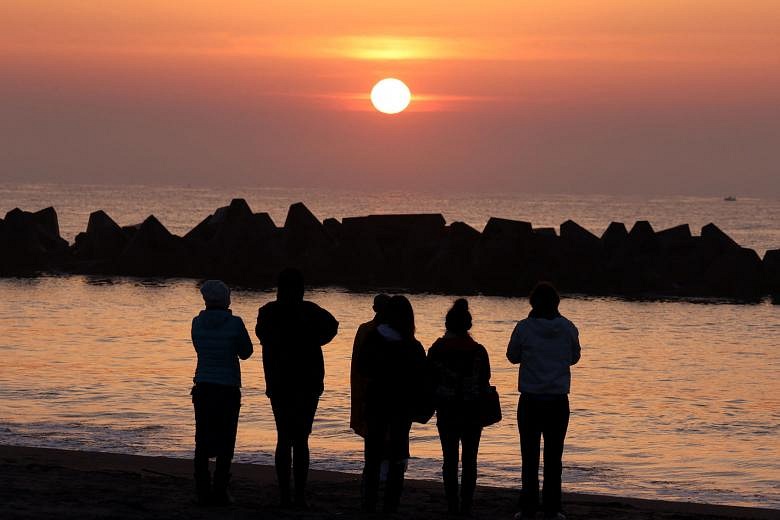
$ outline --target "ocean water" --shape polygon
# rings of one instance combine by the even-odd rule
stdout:
[[[780,508],[780,307],[767,301],[749,305],[709,300],[640,301],[574,296],[564,299],[560,310],[580,327],[583,349],[582,361],[573,368],[572,415],[564,459],[564,490]],[[196,281],[71,276],[0,280],[0,443],[189,457],[193,447],[193,417],[189,393],[196,359],[189,338],[190,319],[202,308]],[[302,199],[322,219],[380,212],[442,211],[448,220],[462,220],[480,228],[490,215],[530,220],[535,225],[558,225],[569,217],[599,233],[612,220],[649,219],[656,229],[685,222],[698,226],[714,221],[744,245],[762,250],[780,247],[780,203],[755,199],[728,203],[718,200],[509,195],[491,197],[390,194],[309,193],[293,190],[206,191],[187,188],[0,186],[0,213],[18,205],[31,210],[53,204],[59,211],[63,235],[70,238],[85,227],[89,211],[103,207],[122,224],[136,222],[153,212],[173,231],[180,234],[234,196],[245,196],[255,211],[268,211],[280,226],[289,204]],[[349,367],[352,342],[357,325],[371,318],[371,295],[334,288],[312,290],[307,297],[329,309],[340,320],[340,334],[325,348],[326,386],[312,436],[312,465],[318,468],[360,472],[363,444],[349,429]],[[506,344],[515,322],[528,313],[528,301],[522,298],[473,297],[474,337],[489,349],[494,383],[500,391],[505,420],[485,430],[480,451],[480,483],[519,487],[520,457],[515,417],[517,368],[505,359]],[[275,437],[271,408],[265,396],[259,347],[255,356],[242,364],[244,388],[236,456],[241,461],[271,463]],[[441,458],[434,422],[413,427],[409,477],[439,479]],[[428,347],[443,331],[443,317],[454,297],[412,294],[420,340]],[[233,309],[253,329],[257,308],[275,296],[270,292],[235,290]]]

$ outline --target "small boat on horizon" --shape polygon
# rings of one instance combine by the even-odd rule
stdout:
[[[732,202],[737,200],[738,199],[734,196],[727,196],[722,200]]]

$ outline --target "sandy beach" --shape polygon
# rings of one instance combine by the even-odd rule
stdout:
[[[311,475],[310,511],[283,510],[276,506],[277,499],[273,467],[244,464],[234,464],[232,488],[236,503],[230,507],[199,507],[194,504],[190,460],[9,446],[0,446],[0,501],[3,505],[1,514],[4,519],[95,518],[260,518],[275,519],[294,518],[323,519],[366,518],[359,511],[359,481],[357,475],[315,470]],[[721,519],[744,518],[780,519],[779,510],[721,506],[566,493],[563,503],[569,518],[607,518],[619,520],[648,519],[687,519],[700,518]],[[445,519],[443,491],[439,482],[407,481],[398,518]],[[517,495],[516,490],[479,486],[476,498],[475,517],[487,519],[512,518]]]

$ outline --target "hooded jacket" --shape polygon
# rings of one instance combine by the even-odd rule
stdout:
[[[305,300],[295,301],[284,301],[276,300],[268,303],[259,309],[255,332],[262,345],[262,354],[267,396],[271,397],[275,395],[308,394],[321,395],[324,389],[324,363],[322,347],[334,338],[338,330],[338,321],[327,311],[316,304]]]
[[[239,359],[248,359],[253,352],[253,346],[244,323],[240,317],[232,315],[230,310],[209,309],[201,311],[199,315],[193,319],[191,333],[192,341],[198,357],[194,383],[209,383],[240,387],[241,379]]]
[[[580,358],[580,349],[578,331],[572,322],[561,315],[551,319],[529,317],[517,323],[510,340],[507,351],[507,358],[514,364],[520,364],[518,390],[522,393],[542,395],[564,395],[569,393],[571,380],[570,366],[576,364]]]

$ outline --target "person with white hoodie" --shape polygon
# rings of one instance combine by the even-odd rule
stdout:
[[[241,397],[241,375],[239,361],[247,359],[253,354],[253,346],[243,321],[230,311],[230,289],[220,280],[207,280],[200,288],[206,307],[192,321],[191,337],[197,356],[197,364],[191,394],[194,407],[196,428],[195,439],[194,472],[198,502],[202,505],[226,505],[233,501],[228,490],[230,470],[235,444]],[[209,457],[216,457],[213,487],[209,470]]]
[[[539,454],[541,437],[544,436],[544,471],[543,506],[545,518],[564,520],[565,516],[561,511],[561,491],[562,457],[570,413],[568,395],[570,391],[571,377],[570,367],[579,361],[581,350],[578,331],[575,325],[558,312],[560,298],[555,288],[549,282],[540,282],[530,293],[531,310],[528,317],[518,322],[511,336],[507,351],[509,362],[520,365],[518,388],[520,392],[517,415],[521,446],[522,468],[522,488],[521,511],[515,515],[515,519],[534,518],[539,506]]]

